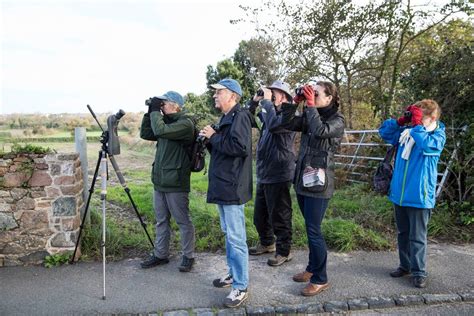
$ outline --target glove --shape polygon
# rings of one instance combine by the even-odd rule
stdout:
[[[306,100],[306,105],[309,107],[314,107],[315,105],[314,101],[315,93],[313,87],[310,85],[305,85],[303,88],[304,96]]]
[[[293,103],[298,104],[303,101],[304,101],[304,97],[300,95],[296,94],[293,99]]]
[[[160,111],[161,110],[161,106],[157,104],[152,104],[154,105],[150,105],[148,111],[149,114],[156,111]]]
[[[412,114],[412,116],[411,121],[413,126],[420,125],[422,125],[423,112],[422,109],[416,106],[412,105],[409,110]]]
[[[397,123],[399,126],[403,126],[409,123],[413,119],[409,116],[404,115],[397,119]],[[410,111],[413,106],[411,105],[409,106],[408,106],[405,112],[412,112]]]
[[[151,101],[149,104],[148,114],[155,111],[160,111],[163,104],[163,102],[162,100],[157,98],[158,97],[153,97],[151,100]]]

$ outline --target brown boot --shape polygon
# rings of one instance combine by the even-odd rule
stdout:
[[[305,288],[301,291],[301,294],[304,296],[313,296],[329,288],[329,283],[323,284],[318,284],[308,283]]]
[[[313,275],[312,273],[305,270],[305,271],[294,275],[293,277],[293,281],[298,282],[309,282],[312,275]]]
[[[276,251],[276,247],[275,243],[272,244],[268,246],[265,246],[259,243],[256,246],[252,247],[249,248],[249,254],[252,255],[260,255],[266,253],[271,253]]]

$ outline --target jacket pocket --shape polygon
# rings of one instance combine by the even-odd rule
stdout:
[[[304,191],[313,193],[317,193],[324,192],[328,185],[327,169],[328,163],[328,154],[326,151],[312,150],[308,150],[304,158],[302,167],[303,169],[300,181],[301,187]]]
[[[180,169],[172,168],[165,168],[161,169],[159,174],[160,174],[158,181],[162,187],[178,187],[180,184]]]

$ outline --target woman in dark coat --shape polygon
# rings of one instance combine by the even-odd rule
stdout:
[[[296,105],[288,105],[283,109],[283,121],[286,128],[302,132],[301,142],[294,180],[294,186],[297,196],[298,203],[305,220],[309,250],[309,261],[305,270],[293,276],[293,280],[297,282],[309,282],[300,293],[305,296],[315,295],[328,288],[329,286],[326,270],[327,256],[326,244],[321,231],[321,223],[330,199],[334,191],[334,154],[338,147],[344,132],[345,121],[343,115],[338,111],[339,105],[339,96],[335,86],[329,82],[317,82],[315,86],[305,85],[295,97],[295,104],[305,102],[302,113],[298,113]]]

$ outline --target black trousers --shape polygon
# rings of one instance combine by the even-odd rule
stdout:
[[[268,246],[275,242],[276,235],[276,253],[284,256],[288,256],[291,248],[292,238],[292,212],[290,191],[291,181],[271,184],[257,184],[256,196],[254,210],[254,224],[258,232],[261,245]]]

